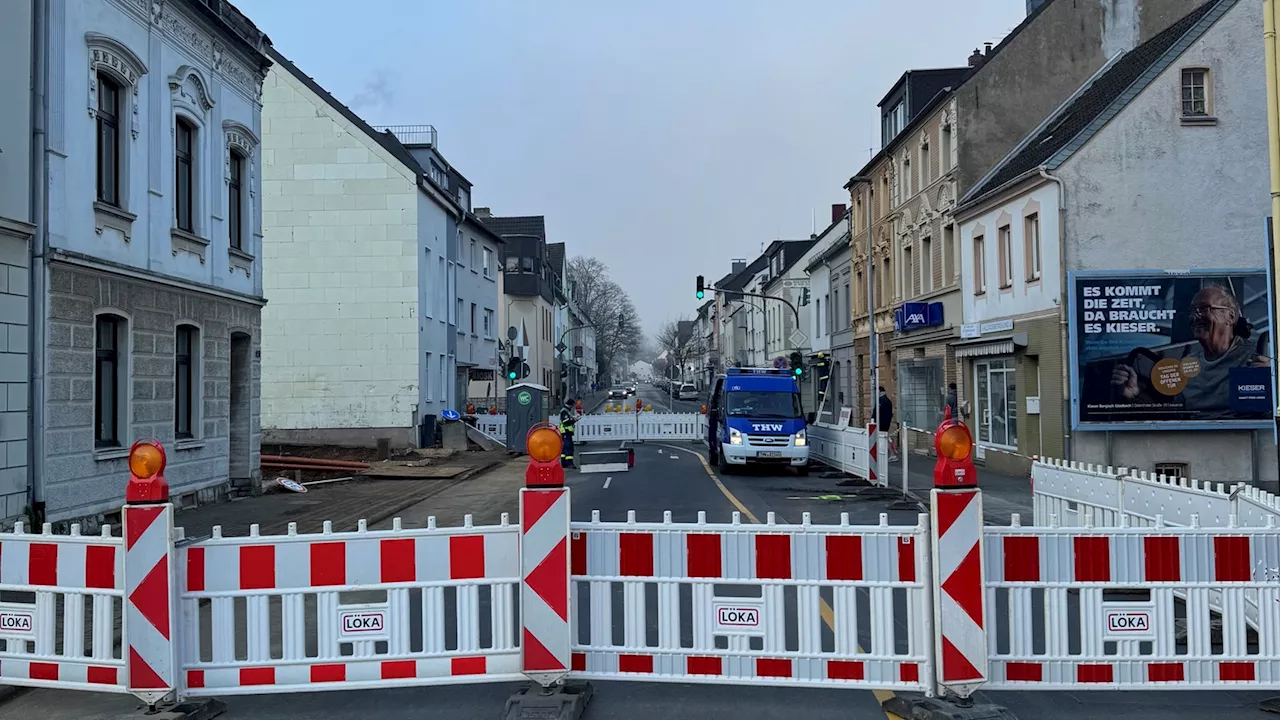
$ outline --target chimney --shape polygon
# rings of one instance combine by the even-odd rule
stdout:
[[[735,274],[739,273],[746,269],[747,263],[745,259],[731,259],[731,272]]]
[[[989,42],[984,43],[985,49],[984,55],[989,58],[991,56],[992,52],[993,43]]]
[[[981,66],[985,62],[985,58],[981,52],[976,47],[974,52],[968,59],[968,66],[971,68],[976,68]]]
[[[1028,17],[1042,6],[1046,4],[1049,0],[1026,0],[1026,10]]]
[[[842,203],[838,204],[832,204],[831,209],[831,221],[833,224],[840,221],[844,216],[846,212],[846,205]]]
[[[491,211],[489,207],[477,207],[473,209],[473,214],[478,218],[483,219],[487,219],[492,217]]]

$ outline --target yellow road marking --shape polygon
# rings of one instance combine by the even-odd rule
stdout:
[[[720,491],[729,501],[733,506],[754,524],[761,524],[760,519],[737,498],[723,483],[700,452],[664,444],[663,447],[692,454],[698,458],[709,476]],[[819,598],[820,606],[819,610],[821,618],[828,628],[834,632],[834,611],[824,598]],[[886,690],[872,690],[874,696],[881,705],[896,696],[894,692]],[[898,715],[885,711],[888,720],[904,720]],[[860,645],[857,649],[862,652]]]

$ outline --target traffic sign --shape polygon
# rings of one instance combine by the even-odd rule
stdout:
[[[792,348],[798,348],[807,346],[809,339],[807,335],[803,331],[796,329],[790,334],[789,339]]]
[[[810,278],[796,278],[794,279],[783,279],[782,284],[783,288],[810,288]]]

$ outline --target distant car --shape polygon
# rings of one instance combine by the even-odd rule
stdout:
[[[633,392],[629,387],[622,385],[617,385],[609,389],[608,396],[609,399],[625,399],[631,396]]]
[[[681,400],[696,400],[698,397],[698,391],[695,385],[690,383],[685,383],[680,385],[676,393],[676,399]]]

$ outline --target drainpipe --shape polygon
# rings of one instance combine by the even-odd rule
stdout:
[[[1280,222],[1280,55],[1280,50],[1277,46],[1277,15],[1280,11],[1280,4],[1273,0],[1263,0],[1264,37],[1270,176],[1270,188],[1273,224]],[[1273,279],[1280,271],[1280,243],[1273,241],[1271,267]],[[1280,318],[1280,298],[1273,293],[1273,318]],[[1276,391],[1277,407],[1275,413],[1276,426],[1280,430],[1280,392]],[[1280,366],[1277,366],[1277,373],[1273,388],[1280,389]]]
[[[33,0],[32,56],[34,83],[32,106],[31,218],[36,227],[29,266],[29,338],[28,359],[30,368],[28,438],[28,463],[30,482],[30,503],[33,528],[44,522],[44,514],[45,403],[47,280],[46,255],[49,234],[48,221],[49,202],[48,175],[49,157],[46,131],[48,74],[45,43],[45,27],[47,23],[47,0]]]
[[[1047,181],[1055,183],[1058,191],[1058,212],[1059,218],[1058,243],[1060,286],[1059,306],[1060,312],[1059,329],[1060,351],[1064,362],[1070,362],[1068,342],[1068,333],[1067,300],[1068,284],[1066,280],[1066,226],[1065,187],[1061,179],[1049,174],[1043,165],[1038,170],[1040,177]],[[1066,368],[1062,375],[1062,392],[1064,400],[1062,404],[1062,412],[1064,439],[1064,460],[1069,460],[1073,457],[1071,426],[1070,368]]]

